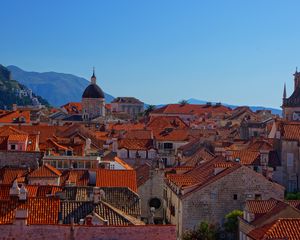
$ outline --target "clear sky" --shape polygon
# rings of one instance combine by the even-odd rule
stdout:
[[[148,103],[155,104],[177,102],[182,99],[194,98],[243,105],[260,105],[279,108],[281,101],[284,82],[290,95],[293,87],[293,73],[297,65],[300,66],[300,1],[278,0],[221,0],[194,0],[105,0],[0,0],[0,19],[1,26],[0,45],[0,62],[4,65],[15,65],[29,71],[52,71],[70,73],[88,78],[91,74],[91,69],[95,65],[98,82],[104,91],[115,96],[134,96]]]

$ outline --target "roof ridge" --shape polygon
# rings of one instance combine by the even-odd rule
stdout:
[[[116,213],[131,223],[135,225],[145,225],[145,223],[138,219],[132,216],[127,214],[123,211],[119,209],[114,207],[108,203],[101,200],[100,200],[102,204],[103,204],[110,208]]]

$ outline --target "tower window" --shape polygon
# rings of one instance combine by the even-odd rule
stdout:
[[[234,200],[237,200],[238,197],[237,194],[234,194],[233,197]]]

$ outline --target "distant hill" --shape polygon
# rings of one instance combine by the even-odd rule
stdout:
[[[89,81],[84,78],[79,77],[71,74],[60,73],[54,72],[44,72],[44,73],[24,71],[18,67],[12,65],[7,67],[12,73],[13,78],[31,89],[36,93],[44,98],[48,100],[51,105],[58,107],[68,102],[77,102],[81,101],[82,94],[85,88],[89,85]],[[110,102],[115,98],[110,95],[105,93],[106,102]]]
[[[46,100],[39,96],[35,95],[34,91],[33,93],[25,86],[12,78],[11,72],[5,67],[1,65],[0,66],[0,109],[11,109],[13,104],[22,105],[20,106],[37,104],[38,102],[44,105],[49,105],[49,104]]]
[[[277,114],[280,115],[282,114],[282,110],[274,108],[259,106],[249,106],[249,107],[252,111],[263,110],[271,110],[273,114]],[[210,102],[209,101],[194,99],[195,98],[191,98],[186,101],[191,104],[204,104],[208,102]],[[224,103],[221,104],[228,107],[229,107],[233,109],[240,106],[236,105],[232,105]],[[215,102],[212,102],[212,104],[215,104]]]

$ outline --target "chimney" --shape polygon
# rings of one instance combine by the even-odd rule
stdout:
[[[93,216],[92,215],[88,215],[87,217],[86,215],[85,223],[86,221],[86,225],[90,226],[94,225],[92,223]]]
[[[19,200],[24,201],[26,201],[27,200],[28,190],[26,189],[24,184],[23,184],[20,190],[19,199]]]
[[[12,187],[11,187],[9,192],[10,196],[19,196],[20,194],[20,187],[19,189],[17,180],[14,180]]]
[[[93,200],[94,204],[98,204],[100,202],[101,198],[100,192],[100,188],[96,187],[94,187],[93,190]]]
[[[260,150],[260,164],[264,166],[267,166],[269,161],[269,151],[267,150]]]
[[[225,155],[226,157],[226,161],[233,161],[233,152],[231,151],[226,151]]]
[[[28,214],[28,210],[26,209],[16,209],[15,214],[15,219],[14,224],[19,226],[23,226],[27,225]]]

